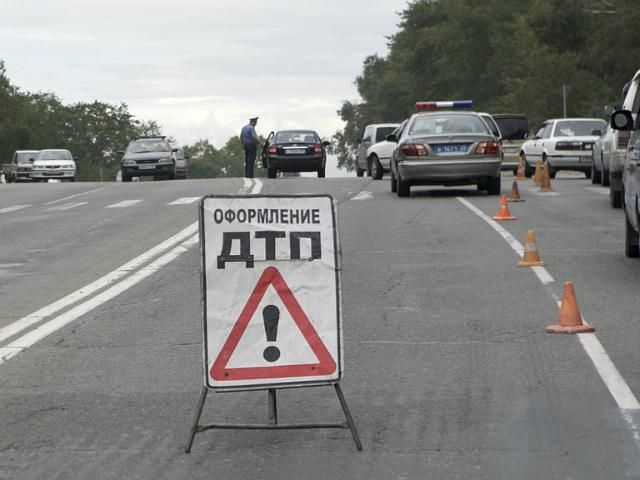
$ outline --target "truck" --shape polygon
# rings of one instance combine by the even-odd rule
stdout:
[[[10,163],[3,164],[1,169],[7,183],[11,183],[19,181],[32,181],[33,162],[38,157],[39,151],[37,150],[16,150],[13,155]]]

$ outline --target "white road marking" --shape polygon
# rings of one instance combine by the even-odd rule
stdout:
[[[105,207],[106,208],[125,208],[129,207],[134,206],[142,202],[142,200],[125,200]]]
[[[604,188],[598,187],[584,187],[586,191],[587,190],[598,194],[604,195],[608,195],[609,194],[609,190]]]
[[[56,200],[45,203],[44,205],[50,205],[68,200],[76,197],[85,195],[99,191],[103,190],[107,187],[101,187],[103,188],[99,188],[87,191],[72,195]]]
[[[535,195],[544,196],[557,196],[561,195],[559,193],[554,191],[548,192],[543,192],[539,190],[531,188],[527,190]]]
[[[63,211],[71,209],[88,204],[88,202],[69,202],[71,203],[64,204],[54,207],[48,208],[47,211]]]
[[[0,214],[4,213],[8,213],[20,210],[32,206],[30,205],[13,205],[15,206],[7,207],[0,209]]]
[[[168,205],[185,205],[194,203],[200,199],[202,197],[181,197],[183,198],[179,198],[174,201],[167,204]]]
[[[254,179],[253,187],[252,188],[250,192],[252,194],[257,194],[261,192],[263,185],[263,183],[258,179]]]
[[[362,191],[357,194],[358,195],[353,196],[350,200],[368,200],[373,198],[373,193],[369,191]]]
[[[621,410],[635,410],[640,409],[640,404],[626,382],[617,369],[594,333],[587,333],[577,335],[585,351],[593,363],[601,378],[616,402]],[[514,250],[522,256],[522,248],[508,232],[480,210],[464,198],[458,197],[458,200],[470,209],[504,237]],[[554,280],[543,267],[534,267],[534,271],[543,284],[547,284]],[[630,415],[623,416],[634,433],[640,431]],[[560,300],[554,296],[554,299],[559,306]],[[640,447],[640,437],[636,442]]]

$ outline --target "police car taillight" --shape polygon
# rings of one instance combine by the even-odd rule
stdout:
[[[401,151],[404,156],[409,156],[413,157],[422,156],[427,156],[428,152],[425,145],[419,144],[406,143],[401,146]]]
[[[269,146],[268,150],[268,154],[274,155],[277,154],[277,145],[275,144],[273,144]]]
[[[468,110],[472,109],[473,105],[472,100],[465,100],[461,101],[446,101],[424,102],[416,102],[415,106],[418,111],[424,111],[447,110]]]
[[[315,144],[314,147],[314,153],[317,154],[321,154],[322,152],[322,145],[320,144]]]
[[[501,149],[499,141],[488,141],[486,142],[481,142],[476,146],[475,151],[476,154],[495,154],[499,153]]]

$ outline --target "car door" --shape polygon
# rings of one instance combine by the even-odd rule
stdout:
[[[624,186],[623,190],[625,199],[624,205],[626,210],[627,217],[637,232],[639,230],[638,219],[638,210],[639,212],[638,200],[639,196],[638,189],[640,185],[640,130],[632,131],[627,153],[625,157],[623,168],[623,180]]]
[[[527,158],[527,163],[531,164],[535,164],[537,161],[542,159],[543,147],[543,137],[547,124],[545,123],[539,127],[533,137],[531,142],[526,147],[525,154]]]
[[[367,156],[366,158],[367,149],[372,145],[372,141],[374,132],[374,127],[370,126],[366,126],[363,136],[358,146],[357,151],[357,167],[363,170],[367,170]]]

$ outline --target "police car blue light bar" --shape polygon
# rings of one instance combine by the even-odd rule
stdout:
[[[415,106],[418,111],[450,110],[468,110],[472,109],[473,105],[473,100],[463,100],[461,101],[446,101],[424,102],[416,102]]]

